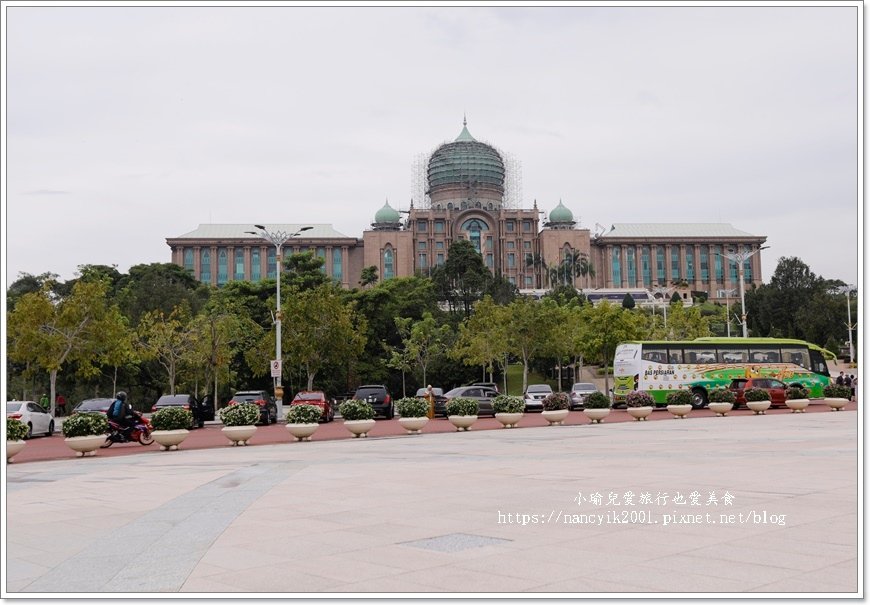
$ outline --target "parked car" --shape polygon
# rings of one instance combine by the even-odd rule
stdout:
[[[73,408],[71,414],[74,414],[84,412],[100,412],[105,414],[114,401],[112,398],[90,398],[82,401]]]
[[[571,403],[569,408],[573,409],[582,408],[585,404],[586,397],[597,390],[593,383],[585,383],[579,382],[573,384],[570,394]]]
[[[6,413],[8,419],[16,419],[26,425],[28,429],[25,439],[30,439],[35,433],[44,434],[50,437],[54,431],[54,421],[49,412],[33,401],[8,401],[6,404]]]
[[[741,405],[746,405],[745,390],[752,388],[759,388],[767,392],[772,405],[785,405],[787,386],[781,381],[771,378],[741,378],[732,380],[729,389],[735,393],[735,408]]]
[[[458,397],[470,398],[476,400],[479,406],[479,410],[478,415],[494,415],[492,400],[500,394],[493,389],[487,387],[471,385],[471,386],[457,387],[447,392],[444,396],[443,402],[436,401],[435,414],[446,417],[446,406],[450,399]]]
[[[498,384],[494,382],[474,382],[469,386],[480,386],[488,388],[493,390],[499,392]]]
[[[356,391],[353,398],[367,401],[374,408],[376,415],[382,415],[387,419],[392,419],[394,416],[394,405],[390,393],[386,386],[382,385],[362,385]]]
[[[528,386],[524,394],[525,406],[525,411],[543,411],[543,400],[549,395],[553,393],[552,388],[547,384],[533,384]]]
[[[273,397],[266,391],[260,389],[255,391],[242,391],[236,392],[231,400],[228,404],[230,406],[242,403],[252,403],[260,406],[260,420],[259,424],[269,425],[277,422],[277,406]]]
[[[202,428],[204,425],[204,419],[201,406],[193,395],[189,394],[178,394],[174,395],[162,395],[151,408],[151,412],[155,412],[164,407],[178,406],[189,410],[192,415],[192,419],[191,428]]]
[[[334,418],[334,407],[332,401],[328,399],[322,391],[300,391],[295,396],[290,405],[315,405],[321,408],[321,422],[332,422]]]

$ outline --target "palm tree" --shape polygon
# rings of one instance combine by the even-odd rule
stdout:
[[[551,270],[540,254],[526,254],[526,267],[533,267],[540,278],[541,273],[547,278],[547,286],[549,287],[551,280]]]

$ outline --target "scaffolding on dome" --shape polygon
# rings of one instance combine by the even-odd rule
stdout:
[[[518,209],[523,207],[522,192],[522,166],[520,161],[512,154],[506,153],[499,149],[497,149],[505,166],[505,179],[503,208],[508,209]]]
[[[431,209],[431,201],[427,193],[427,174],[428,160],[434,151],[427,154],[417,154],[412,163],[411,188],[412,198],[415,208],[426,209]]]

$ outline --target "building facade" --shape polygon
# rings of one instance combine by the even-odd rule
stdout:
[[[564,283],[583,289],[700,290],[716,301],[737,296],[738,267],[724,255],[733,252],[757,252],[767,238],[741,231],[727,224],[634,223],[613,225],[609,231],[594,234],[580,225],[562,201],[542,221],[536,200],[530,208],[514,207],[523,203],[506,198],[506,180],[512,176],[501,151],[472,137],[464,120],[462,131],[456,139],[440,146],[427,159],[423,198],[410,203],[406,219],[387,203],[376,212],[371,226],[358,238],[341,234],[327,224],[317,224],[286,243],[282,256],[308,250],[324,260],[324,272],[345,288],[357,287],[364,267],[375,267],[380,280],[428,273],[446,261],[449,246],[456,240],[468,240],[481,255],[486,265],[522,290],[538,290]],[[276,277],[276,247],[250,232],[251,225],[227,225],[205,224],[190,232],[168,239],[173,262],[187,269],[199,280],[218,286],[233,280],[257,281]],[[760,253],[755,253],[744,264],[745,284],[761,284]],[[269,224],[268,230],[295,233],[303,225]]]

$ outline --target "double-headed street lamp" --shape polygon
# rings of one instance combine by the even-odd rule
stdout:
[[[846,285],[839,288],[839,292],[846,294],[847,302],[847,321],[846,325],[848,330],[848,338],[849,346],[850,364],[854,363],[854,349],[853,344],[852,331],[856,326],[852,324],[851,317],[851,311],[850,296],[851,292],[857,289],[857,287],[853,285]]]
[[[755,249],[741,252],[737,252],[717,253],[717,254],[737,263],[739,287],[741,303],[741,313],[742,335],[744,339],[748,337],[745,303],[744,265],[745,261],[762,250],[770,247],[764,246]]]
[[[313,228],[312,226],[305,226],[292,233],[284,231],[268,231],[264,225],[254,225],[259,231],[246,231],[245,233],[259,236],[276,246],[276,312],[274,321],[276,328],[276,355],[277,367],[279,371],[278,376],[274,378],[274,391],[279,417],[283,417],[283,390],[281,372],[282,374],[281,321],[282,317],[280,289],[280,278],[283,267],[283,262],[281,250],[285,242]]]

